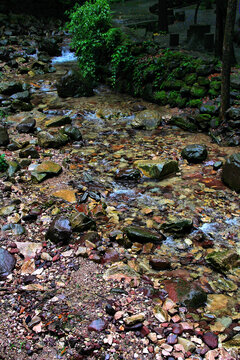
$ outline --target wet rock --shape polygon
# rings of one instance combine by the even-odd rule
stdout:
[[[218,336],[215,334],[211,332],[206,332],[203,336],[202,338],[205,344],[209,346],[210,349],[214,349],[218,347]]]
[[[174,220],[168,221],[161,224],[160,228],[164,231],[171,234],[180,235],[185,233],[189,233],[192,229],[193,227],[193,223],[191,219],[176,219]]]
[[[191,283],[181,279],[177,279],[175,280],[166,280],[165,283],[165,289],[168,293],[169,298],[176,302],[180,303],[190,308],[196,309],[200,307],[204,306],[207,300],[207,295],[203,290],[198,284],[193,282]]]
[[[124,319],[124,321],[127,326],[131,326],[136,324],[139,323],[143,322],[145,319],[145,314],[143,313],[138,313],[140,314],[136,314],[128,317]]]
[[[11,99],[14,100],[20,100],[20,101],[28,103],[30,100],[30,94],[28,90],[26,90],[24,91],[18,92],[13,94],[12,96],[11,94]]]
[[[131,242],[148,243],[148,242],[153,243],[160,243],[164,238],[164,236],[160,233],[155,233],[147,229],[141,227],[135,226],[129,226],[123,229],[123,230],[126,235]]]
[[[76,141],[81,141],[82,139],[82,135],[78,127],[69,125],[68,125],[64,127],[64,132],[71,140]]]
[[[72,229],[75,232],[83,232],[91,229],[94,230],[96,229],[96,225],[95,221],[88,216],[83,213],[74,212],[70,217],[70,221]]]
[[[0,208],[0,216],[7,216],[13,213],[15,209],[15,205],[11,205],[7,206]]]
[[[22,235],[26,232],[25,228],[21,225],[20,224],[16,224],[8,223],[10,224],[3,225],[2,229],[0,230],[5,231],[11,231],[12,235],[13,235],[17,236]]]
[[[67,243],[70,241],[72,233],[72,229],[70,223],[68,219],[62,216],[58,216],[60,217],[57,217],[52,221],[46,234],[46,240],[48,239],[55,243]]]
[[[6,250],[2,248],[0,248],[0,278],[2,278],[8,276],[12,271],[15,265],[15,258]]]
[[[29,117],[18,124],[16,128],[19,133],[33,133],[36,125],[36,120],[30,117]]]
[[[1,82],[0,85],[0,93],[6,95],[11,95],[22,91],[22,84],[20,82],[14,81],[10,81],[12,82]]]
[[[179,171],[178,166],[178,162],[173,160],[162,162],[155,160],[139,160],[141,161],[137,161],[134,163],[136,167],[142,171],[145,176],[155,179],[161,180],[171,175],[175,174]]]
[[[68,97],[73,97],[92,96],[93,94],[93,90],[90,84],[85,81],[82,77],[79,72],[72,70],[70,70],[67,74],[63,76],[57,84],[57,90],[59,97],[65,98]]]
[[[135,181],[141,178],[141,172],[137,169],[125,169],[121,170],[117,170],[116,174],[115,175],[115,179],[118,181]]]
[[[169,319],[168,312],[161,307],[162,306],[156,305],[153,309],[153,311],[154,315],[159,322],[163,323],[168,321]]]
[[[171,345],[173,345],[177,343],[178,342],[178,338],[177,335],[173,334],[169,334],[171,335],[168,335],[167,339],[167,343]]]
[[[105,320],[101,319],[99,319],[92,321],[89,325],[88,327],[88,331],[93,331],[100,332],[104,330],[107,326],[107,322]]]
[[[208,101],[210,102],[205,103],[201,105],[200,109],[199,109],[201,114],[208,114],[214,116],[214,115],[218,115],[220,107],[212,102]]]
[[[235,335],[232,339],[231,339],[223,343],[224,348],[231,349],[233,348],[240,349],[240,334]]]
[[[62,126],[67,124],[71,124],[71,118],[68,116],[54,116],[54,117],[46,121],[45,124],[46,127],[55,127]]]
[[[38,145],[44,148],[59,148],[67,144],[68,140],[69,140],[67,135],[65,134],[60,133],[60,132],[56,134],[50,134],[50,133],[46,131],[42,131],[38,133]]]
[[[38,159],[40,156],[37,150],[34,145],[30,145],[20,151],[19,153],[19,157],[22,158],[26,158],[30,157],[32,159]]]
[[[227,158],[227,159],[224,165],[223,164],[222,177],[222,181],[229,187],[234,190],[238,192],[240,192],[240,153],[236,153]]]
[[[171,264],[170,260],[164,257],[160,256],[154,256],[150,258],[149,263],[151,267],[155,270],[164,270],[169,269],[171,268]]]
[[[2,125],[0,125],[0,146],[7,146],[9,143],[9,137],[7,129]]]
[[[220,169],[222,167],[223,163],[222,161],[216,161],[213,165],[213,169],[216,170]]]
[[[226,249],[228,250],[218,251],[214,251],[208,254],[207,253],[206,259],[207,263],[217,271],[222,272],[227,272],[231,269],[240,265],[240,261],[239,256],[235,251],[231,249]]]
[[[76,196],[76,192],[75,190],[67,189],[63,189],[61,190],[55,191],[52,195],[56,197],[60,198],[70,203],[76,203],[77,201]]]
[[[145,111],[140,111],[133,120],[132,119],[131,125],[133,128],[151,130],[153,130],[159,127],[161,123],[161,116],[159,112],[154,110],[143,110]]]
[[[8,166],[7,173],[10,178],[13,177],[14,174],[16,174],[16,172],[20,170],[20,166],[18,162],[16,161],[8,161]]]
[[[111,304],[107,304],[105,308],[107,314],[111,316],[114,316],[116,312],[116,311],[112,305]]]
[[[115,249],[111,249],[111,248],[107,250],[103,256],[101,260],[102,264],[109,263],[118,262],[120,258],[119,255],[119,254]]]
[[[191,144],[193,145],[189,145],[184,148],[181,153],[181,156],[189,162],[187,163],[200,163],[207,159],[207,155],[208,157],[207,149],[205,145],[195,144]]]

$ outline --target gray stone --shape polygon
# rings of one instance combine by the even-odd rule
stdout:
[[[205,145],[197,144],[191,144],[193,145],[189,145],[184,148],[181,153],[181,156],[189,162],[187,163],[200,163],[207,159],[207,155],[208,157],[207,149]]]
[[[238,192],[240,192],[240,153],[236,153],[227,158],[227,159],[224,165],[223,166],[222,177],[222,181],[229,187],[234,190]]]
[[[15,265],[16,261],[14,257],[6,250],[2,248],[0,248],[0,278],[2,278],[8,276],[12,271]]]
[[[42,131],[38,133],[38,143],[41,147],[46,148],[59,148],[67,144],[68,140],[69,140],[67,135],[65,134],[60,133],[52,134],[46,131]]]
[[[46,239],[48,239],[55,243],[68,243],[71,237],[72,233],[72,229],[70,223],[70,221],[66,218],[62,216],[58,216],[52,221],[46,234]]]
[[[140,111],[133,120],[132,119],[131,126],[134,128],[141,129],[152,130],[156,129],[161,123],[161,116],[159,112],[154,110],[143,110],[145,111]]]
[[[16,128],[19,133],[32,133],[34,131],[36,124],[36,120],[30,117],[26,119],[22,121],[22,122],[18,124]]]

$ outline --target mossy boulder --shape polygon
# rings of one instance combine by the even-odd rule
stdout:
[[[240,153],[236,153],[227,158],[227,159],[224,165],[223,166],[222,177],[222,181],[229,187],[237,192],[240,192]]]
[[[185,79],[184,79],[186,84],[189,85],[194,85],[192,84],[196,83],[197,78],[197,74],[195,73],[189,73],[191,74],[187,74],[185,77]]]
[[[188,103],[188,105],[189,107],[198,108],[202,105],[202,100],[200,99],[191,99]]]
[[[207,92],[207,89],[206,88],[195,83],[192,87],[190,93],[192,97],[197,98],[201,98],[205,96]]]
[[[210,89],[213,89],[219,92],[220,92],[221,88],[221,81],[217,81],[215,80],[216,81],[211,81],[210,84]]]
[[[197,83],[201,86],[208,87],[210,83],[209,79],[207,77],[199,76],[197,80]]]
[[[171,124],[173,124],[185,130],[191,131],[195,131],[197,130],[197,126],[195,124],[188,120],[189,119],[185,116],[176,115],[171,118]]]
[[[180,90],[183,85],[183,81],[175,79],[173,80],[168,80],[164,82],[164,88],[168,90]]]
[[[216,104],[215,104],[212,102],[207,102],[209,103],[202,104],[200,108],[200,110],[199,108],[201,114],[208,114],[214,116],[214,115],[218,115],[220,108],[220,106]]]
[[[168,101],[168,97],[166,91],[162,90],[163,91],[158,91],[154,93],[154,99],[158,104],[163,106],[166,105],[167,105]]]
[[[210,127],[210,123],[212,118],[210,114],[197,114],[195,118],[196,122],[201,129],[204,130],[208,129]]]
[[[208,155],[207,148],[205,145],[197,144],[191,144],[193,145],[189,145],[184,148],[181,153],[181,156],[189,162],[187,163],[200,163],[206,160],[206,159]]]
[[[134,163],[134,164],[138,169],[142,171],[145,176],[155,179],[161,180],[169,176],[176,174],[179,170],[177,161],[171,160],[165,162],[161,162],[157,160],[139,160]]]
[[[206,259],[207,263],[217,271],[223,273],[227,272],[233,268],[239,267],[240,265],[240,261],[239,256],[235,250],[231,249],[225,249],[227,250],[219,251],[214,251],[208,254],[207,253]]]
[[[190,219],[175,219],[163,223],[160,228],[162,231],[173,234],[178,235],[190,232],[192,230],[193,224],[192,220]]]
[[[67,144],[67,143],[69,139],[67,135],[62,133],[61,132],[52,134],[46,131],[42,131],[38,133],[38,145],[44,148],[59,148]]]
[[[180,91],[180,95],[183,97],[188,97],[190,93],[191,89],[191,87],[185,84],[181,87]]]
[[[154,110],[142,110],[144,111],[140,111],[132,121],[131,124],[131,126],[135,128],[140,129],[152,130],[157,128],[161,123],[161,115],[158,111]]]

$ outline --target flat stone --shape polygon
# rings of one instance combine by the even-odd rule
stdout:
[[[83,232],[91,229],[94,230],[96,229],[96,224],[94,220],[88,216],[83,213],[75,212],[70,216],[70,221],[72,229],[75,232]]]
[[[71,118],[68,116],[55,116],[45,122],[45,126],[48,127],[56,127],[65,125],[70,124],[71,124]]]
[[[88,329],[88,331],[93,331],[100,332],[104,330],[107,326],[107,322],[105,320],[101,319],[97,319],[93,321],[89,324]]]
[[[155,270],[164,270],[169,269],[171,268],[171,264],[170,260],[165,257],[161,256],[152,256],[149,261],[150,266]]]
[[[178,337],[178,344],[182,345],[183,346],[185,351],[187,352],[189,352],[187,351],[192,352],[196,349],[196,345],[191,341],[187,339],[180,337]]]
[[[160,229],[168,233],[179,235],[181,234],[188,233],[192,230],[193,224],[192,220],[190,219],[175,219],[168,221],[161,224]]]
[[[169,317],[168,314],[168,312],[161,307],[162,306],[156,305],[153,309],[154,316],[155,316],[157,320],[161,323],[167,322]]]
[[[219,316],[227,315],[231,316],[234,308],[236,304],[237,300],[232,297],[222,294],[208,294],[207,299],[207,306],[206,308],[209,313]]]
[[[227,272],[231,269],[235,267],[239,266],[239,256],[237,252],[232,249],[225,249],[227,250],[219,251],[214,251],[208,254],[207,253],[206,259],[207,263],[217,271],[222,272]]]
[[[218,347],[218,336],[215,334],[211,332],[206,332],[203,336],[202,338],[204,342],[204,343],[208,345],[210,349],[214,349]]]
[[[62,167],[58,164],[52,161],[43,161],[41,164],[37,165],[37,167],[33,170],[36,172],[40,174],[43,173],[48,174],[57,175],[62,171]]]
[[[42,244],[41,243],[27,242],[16,242],[17,248],[18,248],[20,253],[25,257],[23,258],[34,258],[37,253],[41,253],[40,252],[42,248]]]
[[[76,190],[64,189],[56,191],[52,194],[55,198],[56,197],[60,198],[70,203],[76,203]]]
[[[15,205],[11,205],[3,207],[0,210],[0,216],[7,216],[13,213],[15,209]]]
[[[147,229],[141,227],[135,226],[129,226],[123,229],[123,230],[126,235],[131,242],[148,243],[148,242],[153,243],[157,243],[161,242],[164,238],[164,236],[160,233],[155,233]]]

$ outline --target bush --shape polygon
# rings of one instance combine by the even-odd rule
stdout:
[[[0,156],[0,172],[3,172],[7,170],[8,166],[8,164],[6,160],[5,159],[5,155],[3,154],[1,155]]]
[[[93,80],[99,80],[103,79],[106,72],[107,67],[110,63],[113,54],[123,41],[124,37],[122,31],[117,28],[112,28],[111,23],[111,14],[110,7],[107,0],[96,0],[93,2],[88,1],[83,5],[81,6],[77,4],[74,7],[68,14],[70,20],[66,25],[66,30],[68,30],[72,36],[72,47],[75,49],[82,75],[86,78],[90,78]]]

